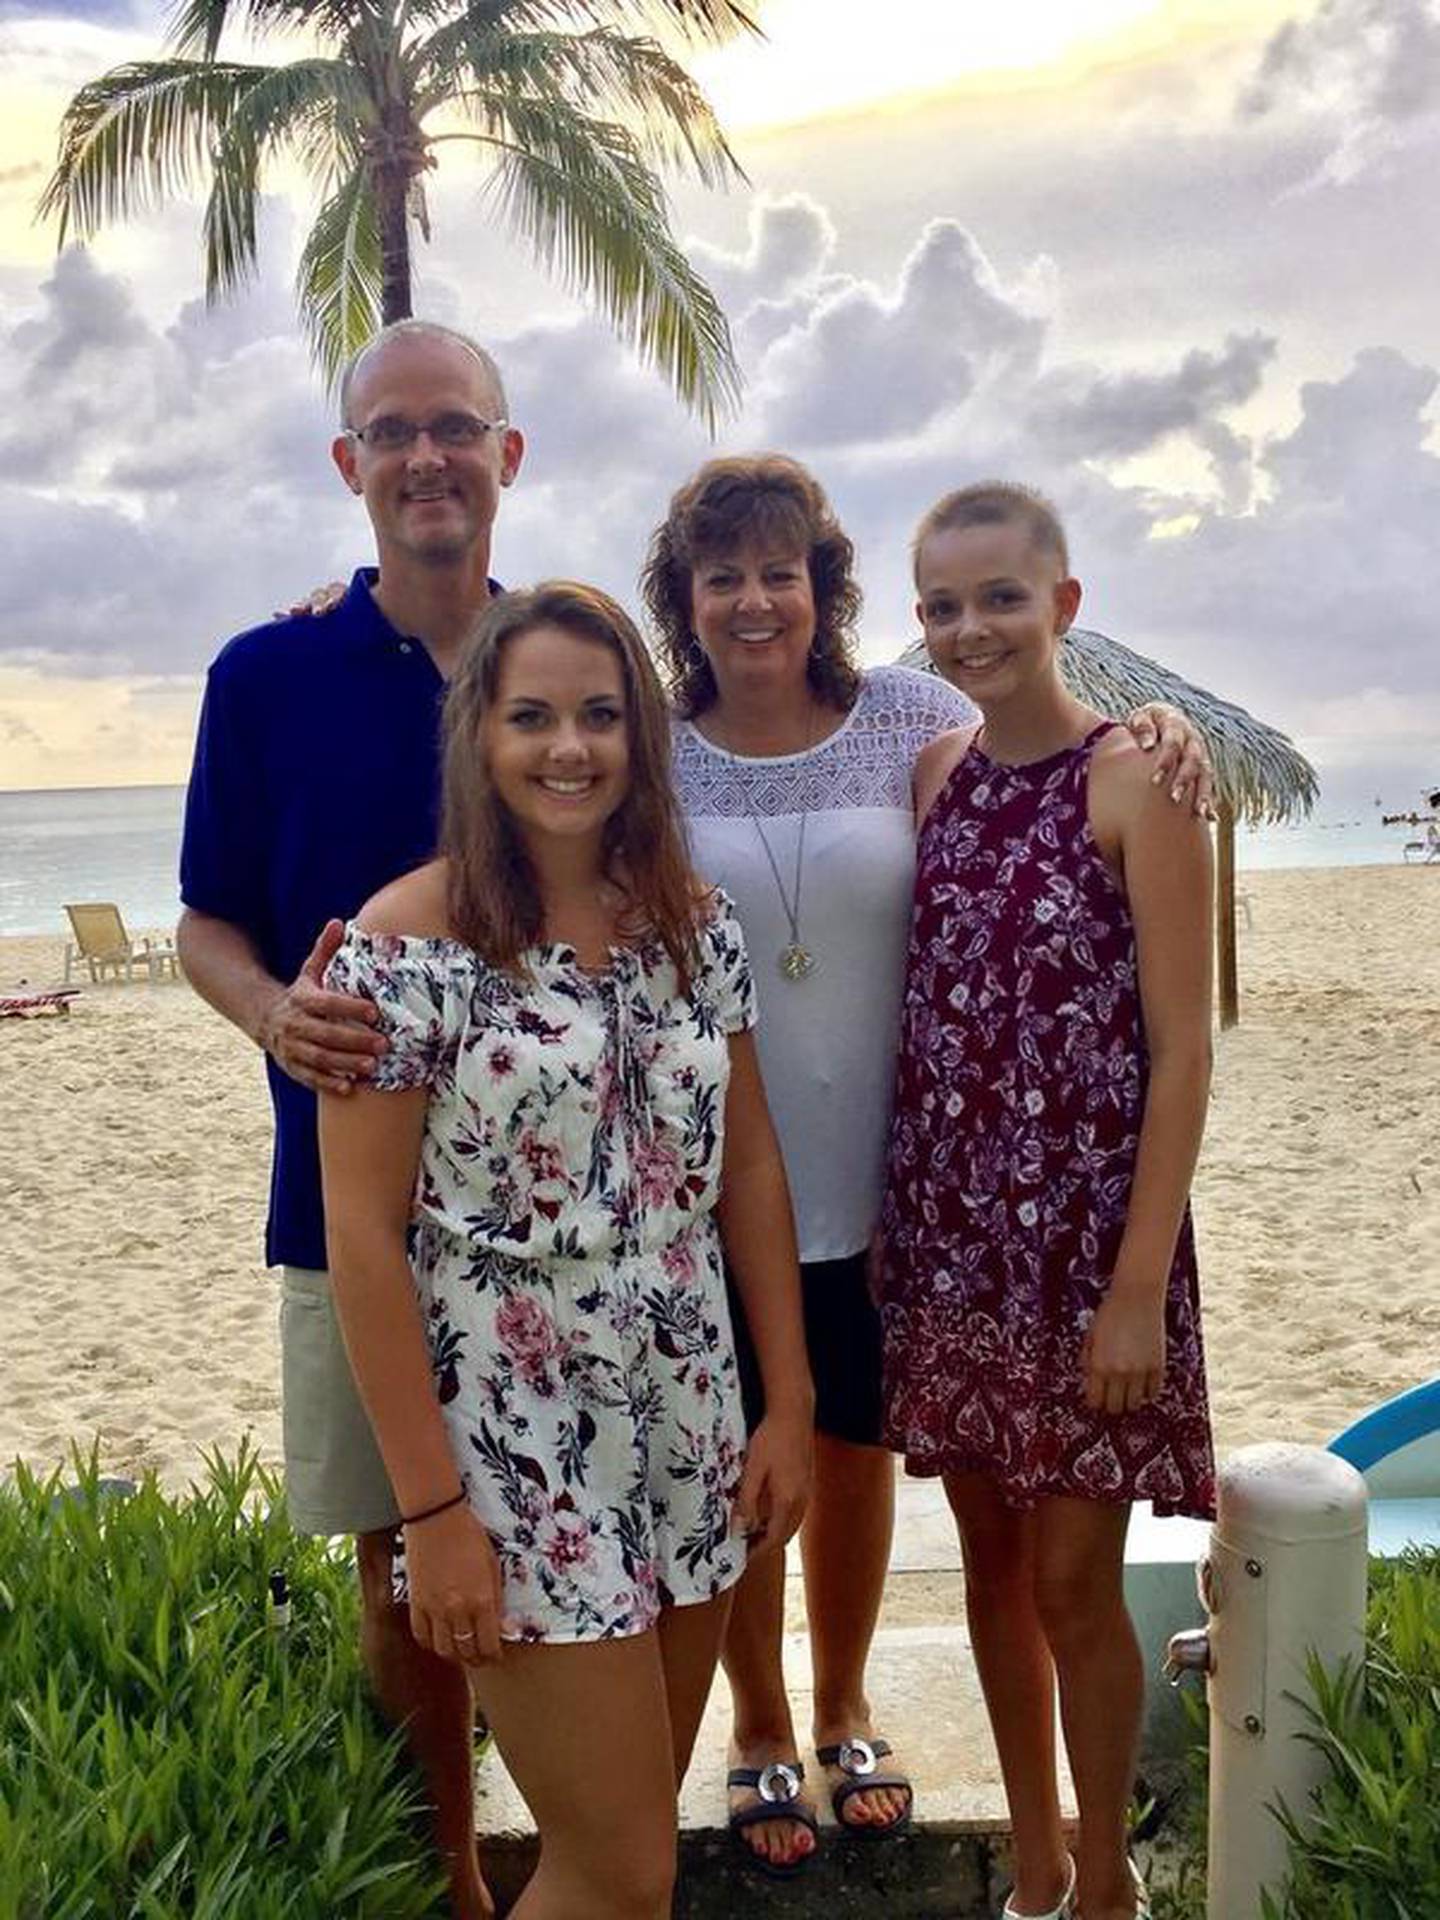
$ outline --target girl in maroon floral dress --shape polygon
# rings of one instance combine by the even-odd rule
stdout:
[[[1131,1501],[1202,1517],[1213,1512],[1213,1473],[1188,1189],[1201,1137],[1210,1070],[1210,849],[1205,826],[1167,803],[1131,738],[1075,699],[1060,676],[1058,650],[1080,603],[1061,527],[1050,505],[1022,488],[986,485],[947,496],[923,521],[914,547],[919,613],[935,667],[979,706],[983,723],[934,741],[917,763],[918,869],[882,1243],[886,1437],[916,1474],[941,1474],[961,1532],[970,1630],[1010,1801],[1017,1878],[1005,1915],[1125,1920],[1148,1909],[1124,1839],[1144,1686],[1138,1646],[1122,1600],[1123,1548]],[[1056,1787],[1052,1702],[1056,1683],[1081,1820],[1074,1858],[1065,1849]]]

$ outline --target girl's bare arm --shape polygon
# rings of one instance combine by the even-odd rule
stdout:
[[[1188,810],[1177,808],[1152,784],[1146,763],[1133,744],[1113,735],[1092,766],[1090,815],[1098,844],[1122,875],[1135,925],[1140,997],[1150,1068],[1129,1211],[1107,1298],[1091,1328],[1086,1385],[1092,1403],[1116,1411],[1154,1397],[1163,1374],[1164,1304],[1168,1277],[1202,1137],[1211,1073],[1212,865],[1208,828]]]
[[[418,1642],[447,1658],[475,1661],[499,1656],[500,1580],[494,1549],[461,1493],[460,1478],[438,1399],[407,1248],[407,1236],[430,1091],[423,1086],[399,1091],[358,1087],[348,1098],[320,1095],[319,1129],[329,1265],[335,1305],[356,1382],[403,1516],[424,1516],[405,1526],[412,1623]],[[361,922],[371,931],[435,932],[434,915],[415,912],[433,878],[428,871],[394,884],[362,911]]]
[[[765,1418],[752,1438],[737,1507],[738,1518],[762,1545],[782,1544],[798,1527],[809,1491],[813,1427],[813,1389],[806,1351],[800,1302],[798,1258],[788,1186],[763,1091],[753,1034],[731,1035],[722,1183],[717,1219],[760,1366],[766,1402]]]

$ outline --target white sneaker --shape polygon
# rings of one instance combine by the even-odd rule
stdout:
[[[1073,1857],[1066,1853],[1068,1876],[1067,1884],[1059,1905],[1041,1914],[1025,1914],[1007,1899],[1002,1911],[1002,1920],[1069,1920],[1073,1912],[1073,1901],[1076,1884],[1076,1869]]]

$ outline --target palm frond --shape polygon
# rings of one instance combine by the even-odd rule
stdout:
[[[233,0],[179,0],[172,10],[165,40],[179,56],[215,60],[225,28],[233,22]]]
[[[718,302],[671,237],[661,186],[626,128],[593,119],[560,102],[500,96],[489,103],[495,129],[485,140],[497,159],[492,187],[511,226],[573,291],[594,299],[618,332],[667,376],[677,393],[713,428],[720,414],[735,407],[740,385],[728,324]]]
[[[225,28],[253,33],[305,34],[313,38],[342,40],[358,18],[366,9],[366,0],[175,0],[166,40],[177,52],[214,59]]]
[[[752,4],[743,5],[737,0],[471,0],[463,11],[476,25],[508,31],[551,27],[565,29],[580,26],[630,25],[638,29],[664,27],[693,43],[720,44],[741,34],[764,38]],[[405,13],[413,22],[453,18],[455,0],[405,0]]]
[[[41,217],[59,216],[61,246],[72,232],[86,240],[103,225],[146,210],[200,182],[210,165],[213,149],[245,96],[271,74],[269,67],[247,64],[173,60],[124,64],[85,86],[75,95],[62,117],[58,163],[39,200]]]
[[[237,105],[215,145],[211,161],[212,184],[203,224],[207,300],[213,301],[237,287],[256,267],[256,218],[262,163],[271,152],[285,146],[302,154],[321,178],[332,175],[336,120],[362,102],[351,70],[342,62],[314,58],[271,69]]]
[[[722,187],[745,176],[704,93],[682,66],[651,39],[629,37],[608,26],[579,33],[498,31],[492,26],[480,27],[469,13],[437,29],[425,42],[416,60],[417,112],[451,101],[467,104],[467,91],[457,86],[458,76],[467,71],[480,91],[508,88],[543,98],[560,98],[594,116],[611,118],[627,125],[644,151],[663,164],[688,163],[707,186]]]
[[[333,388],[348,356],[378,329],[382,283],[378,211],[364,169],[358,164],[334,195],[321,207],[307,240],[297,271],[297,297],[311,351],[329,387]]]
[[[1180,708],[1203,733],[1215,771],[1217,792],[1241,822],[1254,825],[1308,816],[1319,793],[1316,772],[1285,734],[1252,716],[1247,710],[1189,682],[1170,669],[1097,631],[1072,628],[1059,655],[1066,682],[1078,697],[1111,718],[1120,719],[1141,703],[1164,702]],[[930,669],[923,643],[915,643],[900,656],[902,665]]]

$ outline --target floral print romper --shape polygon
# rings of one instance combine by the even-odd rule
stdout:
[[[352,926],[327,975],[332,988],[372,998],[391,1046],[376,1064],[376,1088],[430,1088],[412,1217],[411,1260],[439,1397],[466,1493],[497,1547],[503,1581],[502,1637],[524,1641],[586,1641],[640,1633],[653,1625],[661,1605],[708,1601],[743,1573],[746,1546],[730,1523],[746,1442],[716,1223],[730,1035],[753,1025],[753,989],[741,931],[728,901],[717,895],[688,996],[660,943],[615,949],[604,972],[582,970],[571,947],[555,944],[528,951],[529,981],[495,969],[454,939],[370,935]]]
[[[1088,829],[1088,765],[1103,724],[1076,746],[1029,765],[998,765],[973,743],[936,799],[921,831],[886,1197],[882,1212],[886,1438],[916,1474],[983,1471],[1016,1509],[1052,1496],[1153,1503],[1156,1512],[1212,1516],[1215,1491],[1194,1244],[1188,1209],[1178,1236],[1166,1297],[1167,1362],[1161,1395],[1153,1404],[1116,1416],[1087,1408],[1080,1361],[1085,1332],[1107,1286],[1126,1221],[1149,1072],[1132,917],[1123,894]]]

